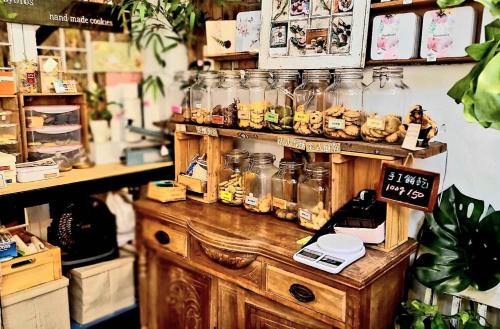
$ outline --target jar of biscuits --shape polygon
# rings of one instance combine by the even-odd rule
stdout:
[[[331,75],[329,71],[325,70],[308,70],[310,71],[305,71],[302,84],[295,89],[294,94],[295,103],[294,124],[294,129],[295,133],[306,136],[318,136],[323,134],[323,115],[325,91],[329,85]]]
[[[238,108],[238,124],[240,128],[254,130],[261,130],[265,128],[265,114],[267,106],[265,99],[265,90],[269,87],[271,75],[267,70],[247,70],[245,73],[245,79],[243,83],[243,87],[241,92],[242,96]]]
[[[242,206],[244,198],[243,183],[243,174],[247,171],[249,163],[249,152],[241,149],[235,149],[224,155],[224,165],[219,174],[219,190],[218,188],[219,201],[225,204],[236,206]]]
[[[366,121],[361,128],[361,136],[366,141],[376,143],[391,143],[398,144],[402,143],[403,137],[400,131],[400,127],[402,124],[402,118],[403,114],[410,104],[408,102],[409,87],[403,81],[403,67],[378,67],[373,69],[373,80],[365,90],[363,98],[363,105],[367,115]]]
[[[330,165],[327,163],[311,163],[306,166],[304,178],[298,185],[298,215],[300,225],[306,228],[314,230],[319,230],[330,218]]]
[[[277,169],[273,164],[275,159],[274,155],[269,153],[253,153],[250,158],[250,166],[248,171],[244,173],[243,177],[244,199],[244,206],[247,210],[258,213],[269,213],[272,209],[272,176],[276,173]]]
[[[214,71],[208,71],[200,73],[198,81],[192,86],[190,94],[191,96],[191,122],[201,125],[209,125],[212,123],[211,116],[211,111],[214,105],[213,93],[219,84],[219,74]]]
[[[361,138],[361,127],[365,120],[363,108],[363,91],[364,87],[362,82],[363,76],[363,69],[340,69],[335,71],[335,81],[325,92],[325,106],[323,126],[325,136],[333,139],[350,140],[356,140]]]
[[[220,73],[220,84],[214,91],[214,104],[211,115],[212,123],[215,126],[227,128],[234,128],[237,124],[237,109],[239,101],[239,97],[238,93],[241,80],[241,75],[239,71],[225,71]]]
[[[266,126],[272,131],[276,133],[289,133],[293,131],[293,108],[294,98],[293,93],[298,84],[298,79],[299,75],[298,71],[292,70],[281,70],[273,72],[273,84],[268,87],[265,92],[265,99],[268,106],[265,115]]]
[[[289,161],[281,161],[278,172],[272,177],[272,192],[273,202],[272,207],[275,217],[282,220],[292,221],[296,221],[298,217],[297,204],[297,192],[298,184],[303,172],[303,164],[298,162]]]

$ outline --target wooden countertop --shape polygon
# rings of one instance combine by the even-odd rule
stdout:
[[[237,251],[257,253],[263,256],[277,260],[292,262],[301,270],[312,272],[316,275],[331,279],[332,274],[314,269],[293,261],[292,256],[299,248],[296,241],[314,233],[301,228],[298,224],[280,221],[271,216],[254,214],[242,209],[219,204],[206,204],[191,200],[166,204],[162,204],[149,200],[140,200],[135,203],[136,210],[146,217],[153,217],[179,225],[187,229],[191,235],[205,243],[213,244],[220,248]],[[335,276],[335,280],[358,289],[368,284],[386,271],[407,258],[415,251],[417,243],[411,239],[390,252],[385,252],[368,248],[365,256]]]

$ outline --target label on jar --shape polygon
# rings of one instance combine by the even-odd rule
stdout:
[[[307,113],[300,112],[296,112],[294,116],[294,120],[295,122],[308,123],[309,121],[309,114]]]
[[[173,113],[182,114],[182,110],[180,106],[174,105],[172,105],[171,108],[171,112]]]
[[[202,108],[202,104],[201,103],[197,103],[196,105],[195,103],[195,108],[197,109],[201,109]]]
[[[275,208],[282,209],[286,209],[287,207],[287,201],[283,199],[273,197],[273,207]]]
[[[224,191],[220,191],[219,194],[219,198],[224,201],[228,202],[232,202],[233,200],[233,194],[230,192]]]
[[[345,120],[343,119],[330,118],[328,122],[328,128],[331,129],[336,129],[341,130],[345,129]]]
[[[367,127],[373,129],[385,130],[385,122],[383,119],[377,118],[368,118],[367,121]]]
[[[252,196],[247,196],[245,199],[245,204],[253,206],[257,206],[258,202],[258,199]]]
[[[273,112],[267,112],[265,116],[265,120],[272,123],[278,123],[279,121],[279,115],[277,113]]]
[[[243,110],[238,110],[238,118],[241,120],[250,120],[250,111],[247,109]]]
[[[216,115],[212,115],[212,123],[218,125],[223,125],[224,123],[224,116]]]
[[[309,223],[312,219],[312,214],[308,210],[300,209],[298,213],[300,219],[305,221],[309,221]]]

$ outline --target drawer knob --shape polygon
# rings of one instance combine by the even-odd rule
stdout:
[[[300,284],[292,284],[290,287],[289,291],[292,296],[300,302],[307,303],[311,302],[315,300],[315,296],[313,292],[308,288]]]
[[[166,232],[162,231],[158,231],[155,233],[155,237],[158,242],[163,245],[168,245],[166,244],[170,243],[170,238],[168,234]]]

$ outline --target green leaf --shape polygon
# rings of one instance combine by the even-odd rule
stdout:
[[[196,19],[196,14],[195,12],[191,12],[190,17],[190,22],[189,27],[190,25],[190,30],[194,30]]]
[[[419,317],[417,317],[414,322],[412,328],[417,329],[425,329],[425,326],[424,321],[425,317],[421,316]]]
[[[464,0],[438,0],[437,3],[440,8],[444,8],[461,5],[462,4],[466,1]]]
[[[479,76],[477,82],[477,86],[475,96],[475,113],[479,121],[500,122],[500,53],[497,53],[487,64]],[[500,45],[500,40],[495,44],[497,49]]]
[[[479,43],[473,44],[469,46],[465,49],[468,55],[472,57],[474,60],[479,61],[485,56],[488,54],[491,49],[495,44],[495,40],[490,40],[483,43]]]
[[[500,36],[500,19],[498,18],[492,22],[485,26],[485,39],[487,40],[491,40],[498,39]]]
[[[436,314],[434,318],[432,319],[431,324],[431,329],[446,329],[450,327],[445,323],[445,322],[441,314]]]
[[[461,312],[458,314],[460,319],[462,323],[463,324],[467,323],[469,321],[470,317],[469,313],[467,312]]]

